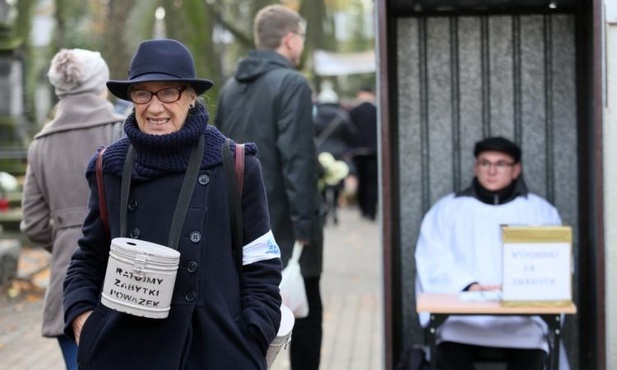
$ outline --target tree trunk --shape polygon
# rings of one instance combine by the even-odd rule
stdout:
[[[135,50],[131,50],[130,46],[126,44],[126,40],[124,34],[127,28],[127,23],[135,2],[122,0],[109,0],[106,23],[106,28],[107,32],[104,36],[104,40],[102,52],[103,57],[109,66],[111,79],[126,79],[128,74],[128,65]]]

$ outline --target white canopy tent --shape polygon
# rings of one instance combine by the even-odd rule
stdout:
[[[376,69],[375,54],[374,50],[364,52],[344,53],[338,53],[321,50],[315,50],[313,57],[314,67],[315,73],[320,76],[335,76],[375,72]]]

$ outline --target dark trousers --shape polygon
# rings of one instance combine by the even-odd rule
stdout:
[[[296,319],[293,329],[290,347],[290,361],[292,370],[319,370],[322,336],[322,314],[323,310],[322,305],[320,289],[320,277],[304,278],[307,299],[309,304],[309,314],[306,318]]]
[[[357,197],[359,206],[363,217],[373,220],[375,219],[377,210],[378,194],[378,172],[377,155],[358,155],[353,158],[358,175],[358,184]]]
[[[344,187],[342,182],[336,185],[326,185],[322,193],[322,197],[326,206],[327,211],[326,212],[325,222],[327,223],[328,218],[331,218],[334,224],[338,224],[338,215],[337,215],[339,196],[340,198],[340,190]]]
[[[537,349],[503,348],[497,348],[471,345],[452,342],[442,342],[437,347],[437,365],[440,370],[475,370],[474,362],[488,359],[483,355],[487,350],[494,354],[498,354],[499,359],[503,358],[507,365],[507,370],[543,370],[547,360],[547,354],[543,350]]]

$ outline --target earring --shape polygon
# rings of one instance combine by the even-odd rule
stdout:
[[[195,105],[191,103],[190,105],[189,103],[189,108],[191,109],[195,107]]]

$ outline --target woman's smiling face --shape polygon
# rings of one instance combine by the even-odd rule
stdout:
[[[129,96],[133,102],[135,107],[135,116],[139,129],[146,134],[161,135],[173,133],[181,129],[186,119],[190,106],[195,104],[196,94],[192,88],[182,83],[172,82],[143,82],[132,85],[129,92]]]

